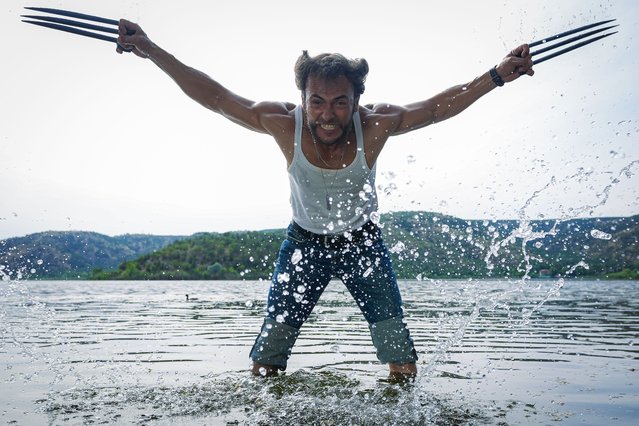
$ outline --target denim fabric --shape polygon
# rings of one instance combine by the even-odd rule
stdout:
[[[412,341],[402,319],[402,301],[388,251],[382,240],[379,230],[363,238],[344,245],[328,244],[310,237],[293,224],[288,228],[286,240],[282,243],[267,301],[265,322],[251,352],[251,357],[255,362],[285,368],[295,339],[290,337],[276,343],[270,340],[277,338],[280,333],[264,332],[268,324],[271,330],[275,324],[285,325],[298,331],[312,311],[324,290],[332,278],[341,279],[359,307],[370,326],[373,343],[377,349],[378,359],[383,362],[408,363],[417,361]]]
[[[283,323],[279,323],[275,320],[267,317],[264,322],[258,338],[251,352],[250,357],[261,364],[276,367],[282,370],[286,370],[287,361],[290,356],[293,346],[300,330]]]
[[[390,362],[403,364],[406,363],[413,363],[417,361],[417,356],[408,330],[402,317],[395,317],[369,325],[370,330],[373,343],[377,349],[377,357],[381,362],[386,363]]]

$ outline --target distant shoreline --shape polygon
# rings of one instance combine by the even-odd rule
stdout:
[[[550,277],[586,277],[592,279],[639,279],[639,217],[574,219],[565,221],[545,220],[525,222],[514,221],[466,220],[431,212],[414,211],[384,214],[381,218],[385,242],[390,251],[397,276],[401,279],[481,279],[495,277],[514,279],[527,275],[535,279]],[[188,237],[184,236],[127,235],[111,237],[93,232],[48,232],[0,241],[0,265],[4,265],[3,273],[11,279],[86,280],[270,280],[277,254],[285,234],[284,228],[262,231],[237,231],[221,233],[198,233]]]

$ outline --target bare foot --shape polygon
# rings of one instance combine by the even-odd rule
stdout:
[[[278,368],[274,366],[265,365],[254,362],[251,369],[251,373],[255,376],[268,377],[278,376]]]
[[[389,363],[389,379],[394,382],[409,382],[414,381],[417,375],[417,368],[415,363],[399,364],[393,363]]]

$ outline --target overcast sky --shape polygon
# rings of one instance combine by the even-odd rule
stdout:
[[[331,0],[319,2],[293,1],[48,1],[28,2],[4,0],[0,10],[0,27],[4,37],[0,85],[2,99],[0,119],[0,239],[48,230],[88,230],[113,235],[126,233],[189,234],[197,232],[284,227],[290,219],[289,191],[284,158],[270,137],[249,132],[192,102],[153,64],[129,54],[117,55],[108,43],[23,24],[18,20],[24,5],[55,7],[114,18],[124,17],[139,22],[153,40],[187,64],[199,69],[248,99],[300,102],[293,78],[293,63],[304,48],[315,54],[332,50],[368,60],[371,69],[362,103],[386,102],[402,104],[424,99],[452,85],[467,82],[499,62],[515,46],[598,20],[617,18],[619,34],[538,66],[534,78],[525,78],[492,92],[456,118],[390,140],[377,163],[382,210],[429,210],[468,219],[484,218],[624,216],[639,214],[639,108],[637,83],[639,74],[639,1],[411,1]]]

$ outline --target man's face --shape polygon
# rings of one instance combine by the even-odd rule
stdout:
[[[357,107],[357,100],[355,99],[353,86],[343,74],[337,78],[328,80],[310,75],[307,81],[304,97],[304,108],[307,120],[307,125],[315,142],[327,145],[345,142],[352,127],[352,116]]]

